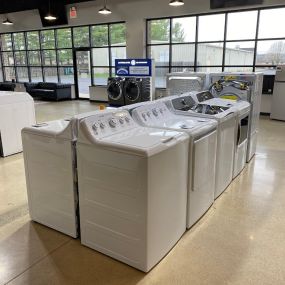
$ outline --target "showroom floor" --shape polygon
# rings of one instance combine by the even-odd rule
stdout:
[[[243,172],[216,202],[203,219],[184,235],[181,240],[162,262],[149,273],[145,274],[81,245],[79,241],[30,221],[28,212],[22,153],[0,160],[0,284],[63,284],[126,285],[177,284],[186,285],[259,284],[285,284],[285,225],[284,221],[285,213],[285,157],[284,153],[285,139],[285,123],[271,120],[267,117],[261,117],[261,124],[257,154]],[[70,116],[77,113],[93,110],[97,107],[87,101],[79,102],[41,103],[36,105],[38,122]]]

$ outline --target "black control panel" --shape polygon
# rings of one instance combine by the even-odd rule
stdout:
[[[215,98],[214,97],[209,91],[204,91],[202,92],[197,94],[197,98],[199,102],[201,102],[211,99]]]

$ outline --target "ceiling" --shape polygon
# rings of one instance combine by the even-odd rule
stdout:
[[[35,9],[46,7],[49,5],[49,0],[3,0],[1,1],[0,2],[0,14],[3,14],[16,12]],[[50,4],[52,8],[53,4],[57,5],[60,4],[64,5],[90,1],[92,0],[50,0]]]

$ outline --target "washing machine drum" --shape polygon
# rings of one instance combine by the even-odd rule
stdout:
[[[122,88],[120,82],[116,81],[111,81],[113,82],[110,82],[107,88],[108,97],[114,101],[119,100],[122,98]]]
[[[130,101],[131,101],[135,102],[139,100],[140,96],[140,88],[138,82],[137,82],[134,80],[130,80],[125,83],[125,97]]]

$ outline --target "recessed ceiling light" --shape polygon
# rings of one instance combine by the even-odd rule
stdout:
[[[14,23],[7,18],[7,19],[2,22],[3,25],[13,25]]]
[[[170,6],[175,6],[175,7],[184,5],[184,1],[182,0],[171,0],[169,3]]]

